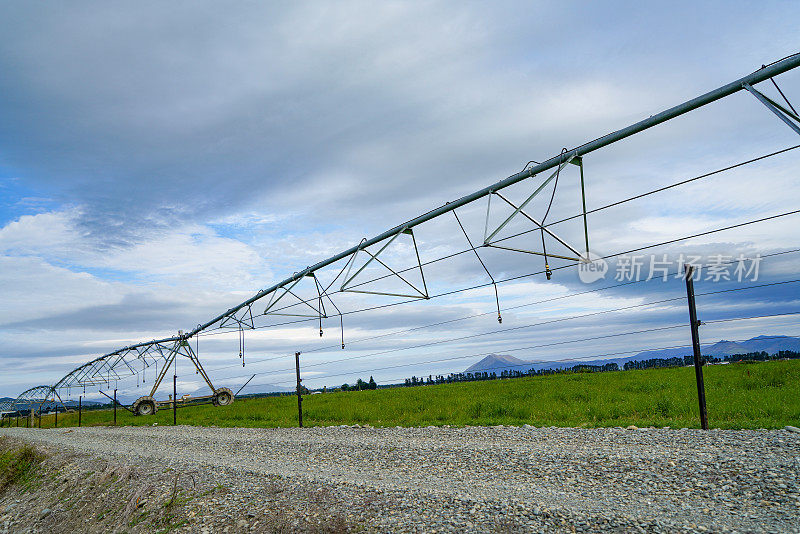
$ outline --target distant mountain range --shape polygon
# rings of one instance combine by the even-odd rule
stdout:
[[[239,393],[239,395],[270,393],[282,392],[282,393],[295,391],[296,388],[280,386],[272,384],[261,384],[251,385],[247,384]],[[235,394],[238,388],[232,388]]]
[[[641,352],[635,355],[627,357],[591,360],[572,360],[560,362],[547,362],[525,361],[509,355],[497,354],[491,354],[463,371],[467,373],[485,372],[520,371],[569,368],[579,364],[590,365],[602,365],[610,363],[616,363],[621,367],[628,361],[640,361],[660,358],[664,359],[678,357],[691,356],[693,352],[691,346],[680,348]],[[770,354],[774,354],[781,350],[787,350],[800,352],[800,338],[785,336],[758,336],[742,342],[737,342],[722,340],[713,344],[701,346],[702,354],[708,356],[724,356],[764,351]]]
[[[84,406],[89,406],[105,404],[101,402],[89,401],[91,400],[82,399],[81,403],[83,407]],[[78,407],[78,401],[74,400],[65,400],[64,405],[68,407]]]
[[[67,407],[73,407],[77,408],[79,402],[75,400],[66,400],[63,404]],[[83,399],[82,404],[84,406],[93,406],[102,404],[102,403]],[[25,410],[29,409],[28,403],[23,402],[17,405],[17,409]],[[12,401],[16,399],[9,397],[0,397],[0,404],[7,401]]]

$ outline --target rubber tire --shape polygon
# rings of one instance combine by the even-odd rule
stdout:
[[[157,406],[154,399],[148,396],[144,396],[136,400],[133,405],[132,408],[134,415],[140,416],[154,415],[157,410]]]
[[[215,390],[212,402],[215,406],[226,406],[232,404],[234,400],[234,396],[232,392],[229,388],[219,388]]]

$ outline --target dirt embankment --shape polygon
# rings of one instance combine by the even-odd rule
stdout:
[[[137,459],[125,461],[69,451],[46,445],[29,446],[23,439],[0,437],[0,453],[8,462],[9,470],[20,470],[20,457],[32,451],[36,458],[20,477],[10,477],[0,490],[0,533],[34,532],[39,533],[176,532],[229,533],[252,532],[276,532],[342,533],[361,530],[331,493],[313,487],[303,488],[284,483],[277,477],[266,477],[259,481],[257,494],[260,502],[255,507],[246,500],[250,496],[223,484],[224,477],[215,477],[213,470],[190,470],[168,467],[159,462]]]

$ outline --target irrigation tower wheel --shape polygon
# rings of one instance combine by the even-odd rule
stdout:
[[[230,405],[234,400],[234,396],[231,390],[223,387],[215,390],[214,395],[212,401],[215,406],[223,406]]]
[[[133,403],[132,408],[134,415],[141,415],[143,416],[156,414],[157,408],[155,401],[152,397],[148,396],[143,396],[138,399]]]

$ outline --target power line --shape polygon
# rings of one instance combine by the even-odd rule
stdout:
[[[653,194],[661,192],[728,171],[740,167],[797,149],[800,148],[800,144],[789,147],[725,167],[687,179],[683,180],[618,201],[587,211],[586,214],[588,215],[602,211],[631,201],[640,199]],[[555,221],[546,226],[559,224],[583,216],[583,212],[566,218]]]
[[[512,367],[521,367],[539,365],[551,363],[559,363],[590,360],[601,360],[610,356],[616,356],[627,354],[684,348],[691,351],[691,347],[684,345],[675,345],[666,347],[641,349],[596,355],[548,360],[540,360],[517,364],[499,367],[494,367],[494,369],[502,369]],[[481,353],[466,356],[462,356],[393,365],[384,367],[318,376],[307,378],[309,380],[317,380],[335,377],[371,373],[377,371],[434,363],[471,358],[490,355],[492,353]],[[273,384],[261,384],[264,385],[279,385],[293,382],[287,381],[280,381]],[[503,349],[502,352],[511,352],[525,349]],[[779,338],[784,336],[764,336],[763,339]],[[748,341],[748,339],[734,340],[734,342],[739,342]]]
[[[439,345],[501,333],[577,319],[652,305],[681,300],[686,297],[677,297],[613,309],[566,317],[553,320],[535,323],[452,338],[421,344],[395,348],[371,353],[304,365],[303,369],[313,368],[360,359],[370,358],[400,351]],[[515,350],[520,350],[546,347],[622,336],[684,327],[686,325],[682,323],[677,325],[605,335],[520,348]],[[788,281],[773,282],[751,286],[698,293],[695,296],[705,296],[799,282],[800,278]],[[265,371],[257,374],[277,373],[293,371],[294,368],[281,369]],[[736,319],[726,319],[717,321],[705,321],[705,323],[723,322]],[[759,317],[768,317],[793,314],[777,314]],[[246,375],[237,375],[229,378],[239,378]]]
[[[552,298],[539,300],[506,308],[502,311],[517,309],[529,306],[597,292],[609,289],[617,288],[635,283],[645,282],[651,280],[637,280],[623,283]],[[363,341],[386,337],[432,327],[495,313],[493,311],[479,314],[475,314],[450,320],[433,323],[380,335],[367,337],[349,343],[352,344]],[[710,292],[697,293],[697,296],[703,296],[738,291],[748,290],[771,286],[798,282],[799,280],[788,280],[747,286],[740,288],[727,289]],[[287,358],[287,354],[263,359],[251,360],[251,363],[259,363]],[[316,352],[338,348],[337,344],[299,352]],[[792,251],[786,251],[763,256],[764,258],[800,251],[799,248]],[[234,365],[217,367],[209,369],[210,371],[238,367],[238,363]],[[585,317],[581,315],[560,319],[563,320]],[[356,356],[335,361],[344,361],[350,359],[360,358],[363,356]],[[679,273],[678,271],[667,273],[668,277]],[[610,312],[618,310],[605,310],[601,312],[593,312],[596,313]],[[514,329],[525,328],[526,326],[510,327]],[[500,329],[493,332],[502,332],[509,329]],[[670,300],[679,300],[684,297],[677,297]],[[648,302],[637,306],[649,305]],[[654,303],[661,303],[661,300]]]
[[[644,250],[708,235],[763,222],[800,213],[800,209],[790,211],[719,228],[668,240],[604,256],[601,259],[608,259],[626,255]],[[341,315],[348,315],[392,307],[418,301],[414,298],[360,309],[341,313]],[[490,286],[493,282],[489,282],[440,293],[428,296],[428,300],[456,294]],[[498,284],[505,283],[542,274],[546,271],[541,270],[535,272],[515,276],[494,281]],[[552,271],[575,267],[579,263],[571,263],[566,265],[551,268]]]
[[[781,154],[800,148],[800,144],[796,145],[728,166],[687,179],[683,180],[618,201],[587,211],[586,215],[596,213],[619,205],[696,181]],[[424,262],[420,265],[425,266],[469,252],[474,249],[466,249],[445,256]],[[545,228],[584,216],[582,212],[547,224],[542,223],[541,228]],[[496,240],[495,242],[503,241],[529,233],[539,231],[541,227],[536,228],[517,233],[507,237]],[[387,274],[350,286],[355,287],[392,277],[394,274]],[[399,274],[418,268],[415,266],[395,271]]]
[[[605,259],[629,254],[652,248],[707,235],[732,229],[776,219],[778,218],[798,214],[800,210],[792,210],[792,211],[752,220],[728,226],[673,239],[668,240],[618,253],[608,255],[603,257]],[[767,155],[721,169],[717,171],[696,177],[640,195],[606,206],[591,211],[594,212],[625,202],[660,191],[699,179],[707,176],[769,157],[800,147],[800,145],[796,145]],[[503,283],[521,279],[543,273],[545,271],[538,271],[536,272],[512,277],[487,283],[474,285],[469,287],[440,293],[430,296],[429,299],[438,298],[485,287],[495,283]],[[341,316],[386,308],[415,301],[419,299],[411,299],[398,302],[369,307],[345,312],[341,312],[337,315]],[[298,320],[285,322],[281,324],[295,324],[315,320],[318,318],[307,318]],[[570,267],[576,264],[571,264],[551,269],[556,270]],[[467,252],[473,249],[469,249],[450,255],[449,257]],[[274,327],[279,325],[266,325],[258,328]],[[555,224],[562,221],[556,221],[556,223],[550,223],[548,226]],[[328,285],[328,289],[336,279]],[[204,333],[204,335],[212,335],[212,333]],[[281,357],[276,355],[275,360]],[[341,292],[341,290],[333,293],[334,294]],[[530,231],[537,231],[538,228]],[[426,262],[427,265],[432,262]]]
[[[779,317],[787,316],[800,315],[800,311],[796,311],[794,312],[788,312],[744,317],[729,318],[713,320],[703,321],[702,320],[703,324],[709,324],[729,322],[743,320],[748,320]]]
[[[628,335],[660,331],[686,327],[684,323],[680,324],[626,332],[565,341],[522,347],[511,349],[504,349],[508,352],[522,350],[528,350],[553,346],[617,337]],[[385,354],[382,352],[358,356],[346,359],[334,360],[303,365],[303,370],[311,368],[329,365],[357,359],[362,359],[377,356]],[[428,363],[440,361],[447,361],[451,359],[462,359],[491,354],[489,353],[481,353],[461,356],[439,360],[431,360],[423,363]],[[294,368],[281,369],[266,371],[257,374],[279,373],[293,371]],[[248,375],[235,375],[226,379],[237,378]],[[409,348],[418,348],[416,347],[406,347]]]
[[[415,365],[424,365],[430,363],[437,363],[458,360],[464,360],[494,354],[493,352],[483,352],[475,354],[469,354],[465,356],[453,356],[446,358],[440,358],[433,360],[426,360],[370,369],[337,374],[310,377],[309,380],[315,380],[323,378],[329,378],[333,376],[346,376],[355,373],[361,373],[386,370],[401,367],[409,367]],[[518,347],[510,349],[503,349],[502,352],[516,352],[522,350],[528,350],[567,343],[575,343],[583,341],[591,341],[608,337],[616,337],[647,332],[651,332],[676,328],[686,327],[685,324],[662,327],[610,335],[611,336],[599,336],[583,339],[578,339],[561,343],[556,343],[541,345],[535,345],[528,347]],[[594,355],[585,357],[567,358],[556,360],[539,360],[532,362],[518,365],[521,366],[535,364],[559,362],[603,357]],[[607,354],[604,356],[611,356],[615,354],[627,354],[631,352],[642,352],[642,350]],[[659,349],[646,349],[649,350],[663,350],[669,348],[678,348],[676,347],[664,347]],[[517,366],[513,365],[503,366],[503,368]],[[312,366],[304,365],[303,370]],[[277,382],[277,384],[290,383],[288,382]]]
[[[587,211],[587,215],[607,209],[660,192],[705,178],[759,161],[800,148],[800,144],[737,163],[662,187],[649,191]],[[425,266],[473,251],[475,248],[469,248],[421,263],[420,266]],[[540,226],[544,228],[584,216],[583,212]],[[357,287],[394,276],[395,274],[391,273],[352,285],[351,289]],[[324,290],[330,295],[334,295],[343,292],[339,290],[329,294],[327,291],[339,277],[352,259],[352,257],[345,264],[337,275]],[[499,242],[540,230],[538,227],[495,240]],[[272,311],[278,311],[316,300],[316,297],[308,299],[299,299],[299,302],[290,305],[277,308]],[[417,265],[394,271],[399,274],[419,268]],[[405,302],[412,302],[419,299],[413,299]],[[770,219],[759,219],[757,222]],[[533,274],[540,274],[545,271],[541,271]]]

